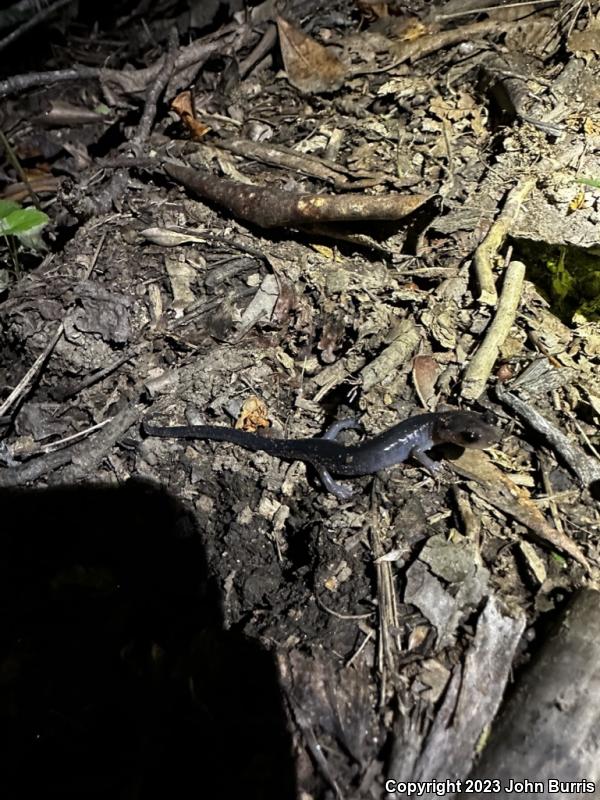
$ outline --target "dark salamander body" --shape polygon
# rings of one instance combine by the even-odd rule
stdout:
[[[230,442],[253,451],[263,451],[286,460],[300,460],[310,463],[317,471],[325,487],[339,499],[348,500],[353,490],[334,481],[331,475],[354,476],[370,474],[413,458],[434,475],[440,466],[425,454],[437,444],[450,443],[463,447],[486,448],[499,440],[502,431],[484,421],[481,415],[466,411],[445,411],[412,416],[386,431],[355,445],[344,446],[334,440],[343,429],[362,427],[353,419],[337,421],[320,438],[288,439],[274,439],[230,428],[211,426],[182,426],[166,427],[156,426],[144,421],[143,428],[146,435],[167,438],[199,439]]]

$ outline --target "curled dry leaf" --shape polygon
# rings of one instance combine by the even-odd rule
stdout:
[[[199,238],[188,233],[183,233],[166,228],[154,227],[149,227],[140,232],[140,235],[150,242],[163,247],[172,247],[192,242],[205,241],[205,239]]]
[[[452,468],[472,481],[471,488],[478,496],[491,505],[528,528],[539,539],[571,556],[589,572],[590,565],[577,544],[564,533],[553,527],[546,519],[526,489],[516,485],[514,481],[495,466],[483,451],[466,450],[459,458],[451,462]]]
[[[277,22],[281,52],[288,78],[291,84],[302,92],[313,93],[335,91],[341,87],[346,77],[346,67],[329,48],[324,47],[282,17],[278,17]]]
[[[439,374],[439,367],[436,361],[429,355],[418,355],[413,360],[413,381],[419,398],[424,408],[432,411],[435,406],[435,387]]]
[[[260,428],[264,428],[269,427],[268,412],[266,404],[262,399],[255,395],[250,395],[244,402],[234,428],[253,432]]]
[[[187,90],[177,95],[171,104],[171,108],[180,118],[182,122],[188,129],[194,139],[201,140],[212,129],[197,119],[193,102],[193,96],[191,91]]]

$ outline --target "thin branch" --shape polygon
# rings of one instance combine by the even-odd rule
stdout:
[[[74,2],[74,0],[57,0],[54,4],[40,11],[17,28],[0,41],[0,52],[9,46],[26,33],[43,22],[62,8]]]

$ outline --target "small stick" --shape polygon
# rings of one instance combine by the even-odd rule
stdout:
[[[520,211],[522,204],[535,186],[535,178],[529,178],[522,181],[513,189],[509,192],[503,209],[499,216],[491,226],[486,236],[476,250],[474,259],[476,276],[480,291],[479,301],[489,305],[495,305],[497,300],[497,293],[493,275],[493,260],[506,238]]]
[[[28,178],[3,131],[0,129],[0,143],[4,149],[7,158],[21,179],[26,188],[28,193],[31,198],[32,202],[38,210],[41,210],[41,205],[38,197],[31,185]]]
[[[53,83],[99,78],[102,73],[102,69],[97,67],[81,66],[52,71],[34,72],[15,75],[0,81],[0,98],[10,94],[19,93],[27,89],[38,86],[47,86]]]
[[[132,146],[137,149],[149,138],[151,130],[156,114],[158,101],[165,88],[170,80],[173,73],[178,52],[177,31],[173,28],[169,33],[168,50],[164,57],[162,68],[147,93],[145,107],[135,135],[132,141]]]
[[[543,435],[549,443],[569,467],[577,476],[583,485],[587,486],[600,481],[600,461],[589,455],[578,445],[570,441],[567,436],[534,408],[517,396],[498,385],[495,390],[499,400],[510,407],[516,414],[535,430]]]
[[[248,56],[239,62],[239,74],[241,78],[246,77],[250,72],[275,46],[277,42],[277,29],[275,25],[271,24],[267,27],[260,40]]]
[[[290,227],[300,227],[335,222],[363,222],[373,220],[397,220],[406,217],[426,202],[430,196],[422,194],[407,195],[397,194],[376,195],[318,194],[300,194],[271,187],[262,187],[222,178],[205,171],[200,171],[168,161],[164,167],[167,174],[200,197],[224,208],[237,218],[246,221],[263,228]]]
[[[550,4],[557,4],[558,0],[518,0],[518,2],[510,3],[490,4],[490,5],[477,8],[473,8],[446,14],[436,14],[434,19],[439,20],[454,19],[458,17],[463,16],[484,13],[499,9],[505,10],[511,8],[517,8],[520,10],[525,6],[533,5],[537,6],[543,3]]]
[[[506,338],[515,319],[517,309],[520,301],[525,271],[525,265],[518,261],[512,261],[506,270],[502,293],[498,305],[496,315],[489,328],[483,342],[472,359],[466,370],[463,378],[461,396],[466,399],[474,399],[480,396],[484,390],[499,352],[500,347]]]
[[[3,50],[27,32],[41,23],[62,8],[75,1],[73,0],[58,0],[52,5],[39,11],[23,23],[0,41],[0,51]]]
[[[61,322],[53,337],[52,337],[44,350],[38,357],[3,403],[0,406],[0,417],[4,416],[9,409],[15,404],[26,394],[31,384],[43,366],[62,335],[64,330],[64,323]]]

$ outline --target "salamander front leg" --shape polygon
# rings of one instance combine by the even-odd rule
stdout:
[[[438,478],[442,468],[440,464],[434,461],[422,450],[416,448],[411,451],[410,455],[434,477]]]
[[[332,424],[325,432],[321,438],[331,440],[335,440],[341,431],[348,429],[363,429],[361,423],[354,419],[350,418],[346,419],[340,420]]]
[[[352,497],[353,492],[351,488],[336,482],[325,468],[315,465],[315,467],[323,484],[328,491],[336,496],[339,500],[346,501]]]

